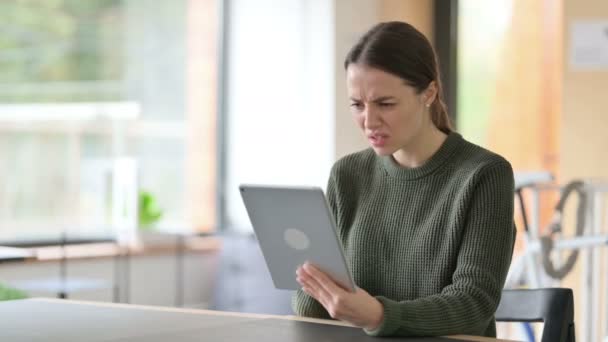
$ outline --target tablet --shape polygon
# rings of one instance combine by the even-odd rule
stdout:
[[[355,285],[345,259],[342,247],[337,235],[334,219],[322,190],[317,187],[288,187],[249,185],[240,185],[239,189],[267,265],[276,288],[281,289],[296,290],[302,288],[296,280],[296,271],[304,262],[308,261],[326,273],[345,289],[354,291]]]

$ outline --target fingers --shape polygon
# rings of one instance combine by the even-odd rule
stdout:
[[[342,320],[361,327],[377,327],[383,318],[382,304],[376,299],[371,296],[363,289],[356,287],[354,292],[347,291],[334,281],[329,276],[319,269],[308,263],[307,263],[297,269],[297,280],[302,286],[303,291],[317,300],[327,311],[332,318]]]
[[[319,301],[328,312],[332,318],[341,319],[348,317],[345,313],[346,297],[346,292],[328,276],[317,268],[307,263],[298,269],[297,273],[299,282],[303,285],[303,290],[310,295]]]
[[[299,283],[303,286],[304,291],[311,295],[325,306],[329,302],[331,298],[331,294],[327,292],[324,288],[314,276],[310,274],[304,269],[302,267],[297,270],[297,279]]]
[[[303,266],[304,271],[311,275],[317,281],[319,285],[323,287],[324,290],[332,294],[339,295],[343,294],[346,291],[340,286],[332,279],[323,272],[309,263],[305,263]]]

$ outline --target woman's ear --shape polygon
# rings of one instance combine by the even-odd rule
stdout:
[[[425,106],[430,107],[431,105],[435,100],[438,92],[437,85],[435,81],[431,81],[426,89],[423,91],[424,95],[423,97]]]

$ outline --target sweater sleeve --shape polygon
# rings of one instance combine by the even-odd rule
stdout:
[[[444,288],[439,294],[411,300],[397,302],[381,296],[375,297],[384,305],[384,320],[377,329],[365,333],[374,336],[387,336],[391,335],[408,336],[439,336],[457,334],[483,335],[487,327],[494,318],[511,260],[515,237],[515,229],[513,217],[513,191],[514,187],[513,172],[509,163],[503,160],[481,170],[476,184],[472,186],[473,191],[468,210],[458,255],[456,268],[452,276],[452,283]]]
[[[317,300],[305,293],[302,289],[298,289],[294,294],[292,298],[292,309],[297,315],[316,318],[332,319],[327,311]],[[327,199],[334,218],[337,219],[337,194],[335,176],[336,169],[335,165],[332,169],[328,182],[326,193]]]

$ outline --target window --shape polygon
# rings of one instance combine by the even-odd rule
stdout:
[[[460,0],[459,4],[458,71],[458,128],[467,139],[498,152],[512,162],[514,168],[522,170],[548,170],[556,173],[559,147],[557,143],[559,115],[561,69],[561,2],[500,0],[491,3],[480,0]]]
[[[9,0],[0,2],[0,176],[0,237],[28,234],[38,235],[66,230],[89,231],[115,228],[112,216],[116,216],[118,193],[129,194],[129,202],[144,191],[153,196],[162,214],[155,228],[173,230],[209,230],[214,228],[214,200],[215,140],[215,90],[217,17],[216,2],[203,0],[164,0],[152,1],[129,0],[49,1],[25,1]],[[110,183],[106,177],[117,169],[122,170],[122,190],[116,190],[116,175]],[[128,213],[135,226],[139,211],[132,207]],[[128,174],[135,170],[137,177],[127,182]]]
[[[257,1],[236,0],[230,1],[227,40],[226,130],[223,193],[225,200],[225,228],[245,232],[250,231],[250,224],[238,190],[238,184],[245,183],[284,185],[316,185],[324,188],[334,156],[333,143],[334,120],[333,13],[331,2],[320,0]]]

